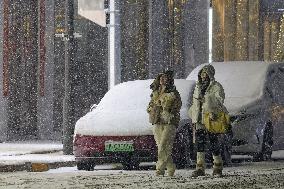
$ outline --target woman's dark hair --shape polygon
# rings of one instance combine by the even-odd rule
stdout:
[[[167,83],[166,85],[165,92],[171,92],[175,90],[174,81],[174,71],[170,70],[164,70],[162,74],[165,75],[166,75],[167,79]]]
[[[158,90],[160,86],[160,78],[162,75],[163,74],[158,74],[158,75],[154,80],[152,84],[150,86],[150,90],[151,88],[154,92],[154,90]]]
[[[158,75],[150,86],[151,89],[154,90],[158,90],[160,86],[160,78],[163,74],[164,75],[166,76],[168,80],[167,81],[166,88],[166,92],[173,91],[171,90],[175,89],[174,82],[174,75],[173,77],[174,72],[171,70],[164,70],[162,73],[158,74]]]

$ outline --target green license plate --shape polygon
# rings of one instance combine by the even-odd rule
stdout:
[[[133,141],[106,141],[105,144],[105,151],[108,152],[133,152],[134,150]]]

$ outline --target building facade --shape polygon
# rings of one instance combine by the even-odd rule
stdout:
[[[0,90],[1,93],[0,98],[0,141],[31,140],[61,140],[62,134],[62,117],[64,93],[65,47],[65,42],[66,38],[61,38],[60,34],[65,33],[65,2],[57,0],[33,0],[29,1],[9,0],[0,1],[0,55],[1,59],[0,69],[3,74],[0,74],[1,81]],[[107,90],[107,29],[99,27],[85,19],[75,15],[75,31],[80,37],[76,38],[75,60],[74,63],[79,70],[74,70],[75,85],[73,85],[77,95],[74,101],[76,109],[73,115],[77,118],[85,114],[88,110],[91,104],[98,103]]]
[[[92,104],[97,104],[108,90],[108,47],[107,42],[108,30],[93,23],[77,14],[77,0],[74,1],[74,32],[72,36],[67,36],[66,25],[66,1],[54,0],[32,0],[28,1],[12,0],[2,0],[0,4],[0,70],[2,71],[0,89],[0,141],[31,140],[62,140],[63,110],[65,94],[66,68],[66,46],[68,38],[73,37],[72,62],[69,62],[71,70],[69,75],[72,79],[71,84],[72,96],[70,100],[72,104],[72,115],[75,121],[87,112]],[[180,1],[172,0],[163,1],[147,0],[125,0],[120,2],[119,10],[121,34],[121,82],[132,80],[153,78],[166,67],[175,70],[175,78],[186,78],[189,72],[198,65],[208,61],[208,16],[209,0],[184,0]]]
[[[175,70],[175,78],[184,78],[198,65],[209,61],[209,48],[208,41],[209,35],[208,12],[210,1],[206,0],[201,1],[195,0],[180,0],[182,1],[172,0],[160,1],[150,0],[146,1],[142,0],[128,0],[122,2],[120,6],[121,26],[121,75],[122,81],[141,79],[153,78],[166,67]]]
[[[276,50],[279,45],[283,31],[281,31],[282,18],[284,9],[284,1],[280,0],[212,0],[213,14],[213,44],[212,51],[213,61],[226,61],[249,60],[257,60],[271,62],[279,59],[279,53],[280,47],[278,51]]]
[[[77,119],[86,113],[92,104],[97,104],[108,90],[108,28],[101,27],[77,14],[77,0],[72,1],[74,5],[73,15],[74,33],[68,36],[66,28],[67,0],[32,0],[28,1],[12,0],[1,0],[0,5],[0,77],[1,81],[0,88],[0,141],[29,140],[61,140],[62,134],[64,97],[66,100],[66,81],[70,82],[73,125]],[[209,61],[209,29],[208,10],[211,3],[213,10],[213,61],[242,60],[254,60],[279,61],[283,57],[283,25],[284,21],[282,15],[278,10],[284,7],[282,0],[255,0],[168,0],[164,1],[150,0],[127,0],[123,1],[115,0],[119,7],[118,12],[119,18],[116,24],[120,24],[120,78],[121,82],[133,80],[153,78],[166,67],[175,70],[175,78],[185,78],[196,66]],[[69,74],[66,80],[66,65],[67,55],[72,56],[72,61],[68,63]],[[72,48],[70,52],[66,47],[71,36],[72,40]]]

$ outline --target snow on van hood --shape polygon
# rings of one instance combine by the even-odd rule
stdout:
[[[224,103],[230,113],[234,114],[238,112],[249,105],[257,101],[262,98],[263,94],[263,89],[265,82],[266,78],[266,74],[269,64],[270,63],[258,62],[247,62],[237,61],[235,62],[228,62],[224,63],[222,62],[218,62],[212,63],[215,69],[215,79],[223,85],[225,92],[226,97]],[[186,79],[189,80],[193,80],[197,81],[198,77],[198,73],[201,68],[207,64],[202,64],[194,69],[189,75]]]
[[[97,107],[97,108],[80,118],[75,125],[75,134],[102,136],[127,136],[148,135],[152,135],[152,126],[149,122],[146,110],[150,97],[151,91],[149,87],[153,80],[138,80],[122,83],[117,85],[109,91],[106,94]],[[189,119],[187,113],[190,93],[195,85],[195,81],[190,81],[182,79],[176,79],[175,82],[177,89],[180,93],[182,100],[181,119]]]

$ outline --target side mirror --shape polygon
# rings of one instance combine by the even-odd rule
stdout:
[[[95,107],[99,106],[97,104],[93,104],[92,106],[91,104],[90,111],[90,112],[95,109],[97,108]]]

